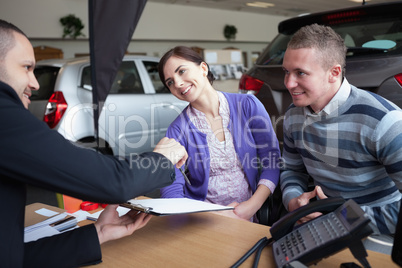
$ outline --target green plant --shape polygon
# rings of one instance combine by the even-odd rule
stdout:
[[[84,27],[83,23],[82,23],[81,19],[72,14],[60,18],[60,22],[64,28],[63,31],[63,38],[69,36],[75,39],[79,36],[85,36],[81,31]]]
[[[237,28],[233,25],[225,25],[224,30],[224,37],[229,41],[233,39],[235,39],[237,32]]]

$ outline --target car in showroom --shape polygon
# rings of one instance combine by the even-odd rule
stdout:
[[[358,87],[379,94],[402,108],[402,1],[379,4],[372,4],[360,5],[355,7],[300,16],[285,20],[278,24],[278,34],[263,51],[252,68],[243,74],[239,82],[239,93],[248,94],[254,94],[264,105],[270,116],[279,140],[283,144],[283,123],[284,115],[292,100],[284,84],[284,72],[282,68],[282,63],[287,44],[294,33],[303,26],[315,23],[332,27],[343,39],[348,49],[346,57],[346,77],[351,84]]]
[[[128,55],[124,57],[99,117],[99,146],[100,152],[128,158],[132,153],[141,153],[147,151],[152,151],[155,146],[164,135],[169,125],[181,112],[188,103],[180,100],[173,96],[160,80],[158,75],[157,66],[160,59],[153,57]],[[34,91],[31,100],[30,111],[41,120],[45,121],[51,129],[57,131],[66,138],[82,146],[96,148],[94,129],[90,57],[69,59],[55,59],[38,61],[34,72],[40,86],[39,91]]]

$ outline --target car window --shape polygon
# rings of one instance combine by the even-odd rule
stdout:
[[[398,20],[393,19],[390,21],[383,21],[375,20],[369,23],[365,22],[356,23],[343,26],[341,25],[332,27],[345,39],[349,42],[345,42],[348,48],[348,57],[365,57],[376,54],[386,54],[391,55],[398,54],[402,54],[402,22],[399,18]]]
[[[287,44],[290,41],[291,35],[289,35],[279,34],[267,48],[268,49],[265,49],[261,55],[257,60],[256,64],[261,65],[281,65],[282,63]]]
[[[34,74],[40,86],[40,88],[41,89],[32,91],[32,96],[29,98],[32,100],[48,100],[51,96],[54,91],[55,84],[59,70],[59,68],[57,67],[45,66],[40,66],[36,68],[35,67]]]
[[[333,29],[343,38],[348,49],[347,58],[368,57],[375,55],[402,55],[402,19],[398,17],[383,16],[369,20],[365,19],[353,21],[354,22],[347,21],[344,23],[334,23],[328,22]],[[286,47],[293,33],[296,29],[284,29],[263,52],[257,61],[256,65],[281,65]],[[302,26],[304,24],[299,22]],[[288,25],[290,26],[294,27],[294,25]]]
[[[123,61],[120,66],[115,79],[111,87],[109,94],[144,94],[144,90],[138,71],[134,62],[132,61]],[[81,87],[92,90],[91,79],[91,68],[92,67],[88,66],[83,69],[81,80]]]
[[[157,94],[164,93],[170,93],[170,92],[164,85],[161,81],[159,77],[158,68],[158,62],[150,61],[143,61],[143,63],[148,73],[155,90],[156,95]]]

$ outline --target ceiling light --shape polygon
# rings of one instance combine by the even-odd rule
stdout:
[[[275,6],[275,4],[263,2],[251,2],[253,3],[249,2],[251,3],[246,3],[247,6],[255,7],[266,8]]]
[[[348,0],[351,2],[359,3],[363,3],[363,1],[364,0]],[[368,2],[372,0],[365,0],[364,2]]]

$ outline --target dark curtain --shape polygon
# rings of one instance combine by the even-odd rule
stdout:
[[[90,50],[90,55],[92,78],[92,88],[94,112],[95,137],[99,146],[98,135],[98,123],[99,115],[116,75],[140,17],[146,4],[146,0],[89,0],[89,28]]]

